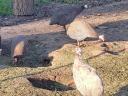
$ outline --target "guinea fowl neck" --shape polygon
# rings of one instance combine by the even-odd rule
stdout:
[[[84,64],[83,61],[82,54],[80,53],[78,54],[77,52],[75,55],[75,58],[74,62],[75,66],[79,66]]]

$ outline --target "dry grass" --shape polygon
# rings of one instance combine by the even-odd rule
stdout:
[[[64,46],[60,49],[55,51],[48,55],[55,57],[53,58],[52,65],[54,66],[47,68],[30,68],[20,67],[22,68],[16,67],[12,67],[0,70],[0,80],[5,80],[1,82],[1,89],[3,93],[0,94],[5,94],[5,96],[14,96],[12,95],[7,95],[12,93],[17,95],[18,96],[17,94],[21,94],[20,96],[24,96],[21,93],[23,90],[28,94],[27,96],[31,96],[31,94],[43,93],[41,92],[47,93],[47,91],[50,95],[49,96],[77,96],[72,94],[79,94],[78,91],[75,90],[63,92],[53,91],[55,92],[50,91],[36,88],[36,90],[33,90],[34,87],[26,80],[25,83],[20,84],[18,85],[14,85],[16,86],[16,90],[13,86],[12,88],[12,82],[16,81],[15,79],[23,81],[17,76],[22,76],[27,74],[34,73],[42,71],[42,75],[45,72],[59,72],[60,73],[62,71],[66,72],[66,70],[60,69],[64,67],[59,67],[66,65],[71,64],[73,63],[74,53],[74,45],[69,44]],[[124,51],[119,53],[118,55],[114,55],[107,53],[100,55],[96,57],[95,56],[102,52],[100,48],[99,44],[96,45],[84,47],[82,48],[84,53],[83,55],[84,59],[91,57],[94,57],[89,59],[88,60],[89,64],[95,68],[100,76],[101,76],[104,84],[105,94],[105,96],[114,96],[115,93],[121,88],[128,85],[128,57],[128,52]],[[115,45],[112,43],[108,45],[112,48],[111,51],[123,49],[122,48],[123,43],[117,43],[117,45]],[[125,96],[128,94],[126,89],[124,89],[123,93],[119,93],[122,94],[126,94],[123,96]],[[62,79],[67,80],[68,77],[69,79],[68,73],[66,77],[63,73],[62,76],[64,75],[65,78]],[[51,68],[55,70],[56,71],[49,71],[49,68]],[[12,77],[17,77],[15,78],[6,80],[5,79],[10,78]],[[57,68],[58,66],[60,70],[53,68]],[[68,68],[68,66],[66,66],[65,69]],[[27,92],[31,90],[33,92]],[[24,90],[27,88],[29,90]],[[13,93],[16,91],[18,93]],[[46,71],[43,72],[43,69],[44,70]],[[55,94],[53,95],[50,94]],[[43,95],[38,95],[41,96]],[[118,95],[121,96],[123,95]],[[95,51],[95,55],[94,53]],[[69,67],[71,67],[70,65]],[[70,68],[69,70],[71,70]],[[63,83],[62,81],[61,83]],[[20,89],[24,89],[22,90]],[[47,96],[46,94],[45,96]],[[116,96],[118,96],[117,94]],[[91,54],[92,53],[94,54]],[[85,61],[86,63],[86,60]],[[59,75],[58,76],[59,78]]]

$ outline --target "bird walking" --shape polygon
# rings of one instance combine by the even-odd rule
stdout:
[[[81,13],[86,7],[87,9],[87,5],[84,5],[80,6],[70,6],[66,8],[64,8],[66,9],[61,12],[59,12],[55,14],[52,15],[54,16],[52,16],[49,24],[52,25],[56,24],[64,27],[65,31],[66,29],[66,25],[71,23],[75,18],[75,17]]]
[[[98,75],[95,69],[90,66],[89,65],[84,63],[82,57],[82,53],[80,52],[82,52],[80,48],[78,47],[77,46],[76,51],[73,67],[73,77],[76,87],[80,93],[84,96],[103,96],[103,85],[102,81]]]
[[[80,41],[82,41],[86,39],[87,38],[99,38],[99,40],[104,41],[104,35],[98,35],[98,34],[90,24],[85,21],[86,20],[82,18],[78,18],[74,20],[69,26],[67,30],[67,35],[71,38],[75,40],[77,40],[77,44],[80,45]]]
[[[26,40],[24,35],[18,35],[20,36],[16,36],[12,41],[11,48],[11,54],[13,59],[13,63],[16,64],[22,62],[22,60],[21,60],[24,54],[26,43],[27,45],[27,40]]]

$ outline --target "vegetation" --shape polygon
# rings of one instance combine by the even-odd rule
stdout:
[[[0,0],[0,15],[11,15],[12,13],[12,0]]]
[[[12,13],[12,0],[0,0],[0,15],[11,15]],[[82,0],[35,0],[35,4],[38,4],[36,5],[41,4],[49,4],[51,2],[64,3],[70,4],[75,3],[77,3]]]

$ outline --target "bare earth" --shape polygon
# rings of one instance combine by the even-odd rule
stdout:
[[[74,54],[75,41],[70,39],[66,34],[61,26],[53,25],[49,25],[49,18],[45,19],[35,20],[28,22],[24,22],[26,23],[10,26],[6,26],[0,27],[0,35],[2,36],[2,40],[4,49],[3,52],[3,56],[0,56],[0,95],[3,96],[81,96],[77,90],[74,84],[70,84],[70,81],[72,81],[72,70],[71,70],[73,62]],[[103,43],[84,42],[82,43],[86,43],[86,46],[82,46],[84,53],[83,57],[85,58],[85,62],[89,61],[87,62],[92,66],[97,69],[98,73],[102,79],[104,84],[104,96],[128,96],[128,37],[128,1],[121,1],[123,2],[118,2],[98,7],[91,8],[83,11],[80,15],[81,17],[86,19],[90,23],[95,26],[95,29],[100,33],[104,33],[106,38],[106,43],[109,47],[110,53],[103,53],[101,45]],[[27,51],[25,54],[24,61],[23,65],[14,66],[11,62],[10,55],[10,45],[11,39],[20,34],[26,35],[28,42]]]

